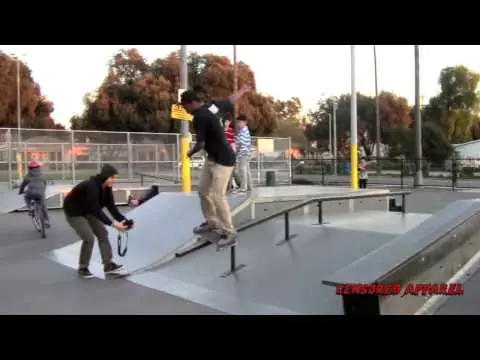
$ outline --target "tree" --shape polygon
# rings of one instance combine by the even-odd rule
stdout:
[[[480,103],[477,91],[477,87],[480,80],[480,74],[474,72],[462,65],[458,66],[444,68],[441,72],[439,79],[439,83],[441,90],[440,94],[430,99],[429,103],[425,108],[423,112],[423,117],[426,122],[431,122],[439,126],[444,132],[447,139],[451,142],[463,142],[469,140],[472,134],[472,126],[480,122],[478,112]]]
[[[179,52],[173,52],[164,58],[159,58],[148,64],[136,49],[128,49],[115,54],[109,66],[109,73],[100,86],[95,96],[86,96],[84,113],[71,119],[72,129],[89,129],[117,131],[166,132],[178,132],[179,122],[170,118],[170,106],[177,102],[179,83]],[[233,66],[228,58],[209,54],[200,56],[193,52],[188,59],[188,73],[190,87],[202,91],[205,100],[214,100],[228,97],[233,91]],[[253,135],[263,135],[270,134],[277,128],[272,109],[272,101],[269,97],[254,92],[247,95],[239,101],[239,112],[247,116]],[[255,78],[251,69],[245,63],[238,63],[238,85],[249,84],[255,87]]]
[[[427,161],[438,164],[441,163],[451,155],[452,151],[452,147],[442,130],[436,125],[432,123],[424,123],[422,126],[422,151],[423,155]],[[408,159],[415,159],[415,133],[414,129],[401,127],[402,128],[392,128],[385,132],[386,140],[389,144],[389,153],[390,157],[395,157],[402,156]]]
[[[282,101],[278,100],[274,102],[273,109],[277,123],[277,127],[273,135],[277,137],[291,137],[292,147],[306,148],[309,144],[304,132],[305,128],[305,119],[301,115],[302,106],[299,98],[294,97],[286,101]]]
[[[318,141],[325,148],[329,138],[328,134],[329,122],[328,114],[333,112],[333,103],[337,102],[337,135],[339,139],[339,152],[346,156],[349,152],[349,145],[351,94],[343,94],[339,98],[331,97],[320,103],[318,110],[310,114],[313,120],[313,126],[307,127],[306,134],[309,139]],[[410,115],[410,110],[406,99],[387,92],[383,92],[379,94],[380,112],[380,120],[382,139],[384,139],[388,130],[394,128],[407,128],[412,122]],[[371,155],[376,141],[376,123],[375,98],[366,96],[359,93],[357,95],[357,128],[358,132],[357,137],[359,145],[367,155]]]
[[[57,128],[63,128],[63,126],[55,123],[51,116],[54,109],[53,104],[42,95],[40,87],[34,80],[30,69],[23,62],[19,61],[20,69],[20,89],[21,126],[24,128],[46,128],[50,129]],[[0,127],[17,127],[17,60],[14,58],[0,51]]]

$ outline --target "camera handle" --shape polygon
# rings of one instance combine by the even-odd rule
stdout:
[[[122,251],[122,234],[119,232],[118,231],[117,238],[117,252],[120,257],[124,257],[126,254],[128,250],[128,232],[126,232],[125,237],[126,241],[125,242],[125,247]]]

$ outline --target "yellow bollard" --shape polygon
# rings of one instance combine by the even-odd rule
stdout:
[[[20,153],[16,153],[17,169],[17,174],[19,179],[23,179],[23,169],[22,154]]]
[[[180,141],[181,162],[182,170],[181,168],[182,186],[182,192],[191,192],[191,177],[190,160],[187,156],[189,149],[189,134],[185,135],[186,136],[181,136]]]
[[[358,161],[357,144],[351,144],[350,152],[351,156],[351,185],[352,189],[357,189],[358,187]]]

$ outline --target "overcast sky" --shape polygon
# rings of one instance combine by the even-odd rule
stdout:
[[[254,70],[258,90],[262,92],[284,100],[296,96],[300,98],[306,111],[314,107],[319,98],[350,92],[350,45],[237,45],[237,58],[248,64]],[[43,94],[54,102],[55,110],[53,116],[56,121],[68,126],[69,119],[83,110],[83,97],[85,93],[94,91],[101,83],[107,72],[107,65],[113,54],[121,48],[137,48],[149,62],[178,49],[180,45],[0,45],[0,50],[10,54],[18,55],[32,70],[34,79],[40,84]],[[439,92],[438,77],[442,68],[462,64],[480,73],[480,45],[423,45],[420,49],[421,73],[421,93],[425,102]],[[407,98],[411,105],[414,101],[414,45],[377,45],[379,89],[389,91]],[[357,91],[369,95],[374,95],[374,77],[373,46],[359,45],[356,48],[356,71]],[[189,51],[196,51],[202,54],[209,53],[232,57],[232,45],[193,45],[188,47]]]

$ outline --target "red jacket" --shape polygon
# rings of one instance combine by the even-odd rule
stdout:
[[[228,144],[233,144],[235,142],[234,129],[230,126],[224,130],[226,138]]]

